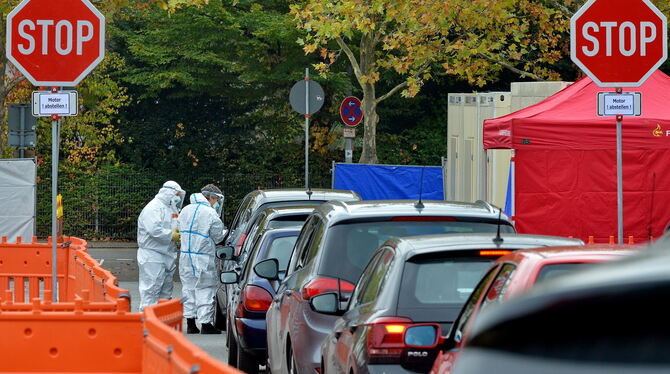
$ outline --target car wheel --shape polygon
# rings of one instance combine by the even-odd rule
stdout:
[[[236,343],[232,337],[230,332],[227,332],[228,352],[228,356],[227,361],[228,365],[233,366],[231,367],[236,367],[237,363],[237,354],[238,348]]]
[[[248,374],[258,374],[259,370],[259,363],[257,359],[252,355],[248,353],[239,347],[237,349],[237,368],[242,371]]]
[[[213,323],[214,327],[222,331],[226,331],[226,316],[222,313],[221,308],[219,304],[219,299],[215,295],[215,311],[213,319]]]

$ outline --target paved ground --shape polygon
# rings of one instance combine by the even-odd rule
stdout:
[[[225,363],[227,360],[227,351],[225,345],[226,336],[225,332],[220,335],[200,335],[198,334],[186,335],[189,340],[207,352],[212,356],[220,360]],[[132,281],[120,281],[119,286],[129,290],[131,294],[132,306],[132,312],[138,312],[139,299],[138,282]],[[181,283],[175,282],[174,295],[177,298],[181,298]],[[184,320],[184,327],[186,323]]]

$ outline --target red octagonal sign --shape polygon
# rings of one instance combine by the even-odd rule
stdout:
[[[638,87],[667,59],[667,29],[665,16],[648,0],[589,0],[571,19],[571,58],[594,82],[603,87]]]
[[[104,16],[87,0],[24,0],[7,16],[6,43],[6,56],[26,77],[34,86],[75,86],[104,58],[105,24]]]

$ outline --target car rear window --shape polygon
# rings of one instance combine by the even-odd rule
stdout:
[[[279,217],[270,221],[267,225],[267,228],[270,229],[285,228],[299,226],[303,224],[309,216],[307,213],[303,215],[294,215]]]
[[[387,220],[389,221],[356,222],[341,224],[331,227],[328,232],[325,245],[323,249],[324,255],[322,264],[319,274],[341,279],[356,284],[363,270],[377,248],[387,240],[392,238],[408,236],[471,232],[496,232],[498,225],[493,222],[478,222],[437,220],[439,221]],[[501,232],[506,233],[513,232],[513,227],[506,225],[501,225]]]
[[[265,255],[265,259],[270,258],[276,258],[279,262],[279,271],[285,271],[288,265],[293,248],[297,238],[297,234],[296,236],[279,237],[274,239],[270,245]]]
[[[539,273],[537,278],[536,283],[557,277],[575,270],[586,264],[582,263],[562,263],[560,264],[549,264],[542,267]]]

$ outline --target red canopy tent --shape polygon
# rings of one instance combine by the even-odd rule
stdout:
[[[606,240],[617,233],[616,210],[616,125],[615,117],[598,117],[597,112],[597,92],[613,90],[599,87],[589,78],[584,78],[539,103],[506,116],[484,121],[484,149],[514,149],[513,166],[513,213],[519,232],[581,237],[595,236],[598,240]],[[641,87],[625,90],[642,92],[642,117],[623,117],[624,237],[633,236],[638,240],[648,238],[650,227],[653,236],[659,236],[670,219],[670,119],[670,77],[657,70]]]

